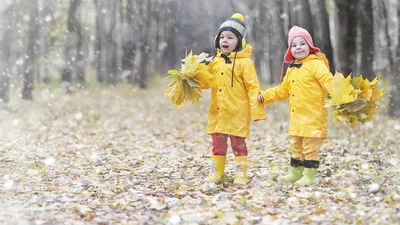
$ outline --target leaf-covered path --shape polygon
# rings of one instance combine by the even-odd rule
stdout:
[[[374,122],[352,130],[343,125],[331,125],[330,130],[330,139],[324,142],[320,153],[319,186],[300,188],[276,183],[276,176],[287,171],[290,156],[287,132],[287,101],[266,106],[268,120],[252,123],[251,135],[248,141],[250,163],[249,174],[251,181],[247,187],[236,187],[229,184],[219,185],[215,190],[205,191],[200,188],[209,172],[210,137],[205,134],[209,95],[208,91],[198,105],[186,104],[180,111],[163,98],[165,86],[164,82],[148,90],[140,90],[130,87],[121,87],[110,89],[75,90],[71,96],[55,91],[44,90],[37,93],[35,103],[15,100],[12,106],[0,109],[0,224],[400,224],[400,121],[389,119],[380,114],[375,117]],[[227,164],[227,174],[233,177],[233,153],[229,150]]]

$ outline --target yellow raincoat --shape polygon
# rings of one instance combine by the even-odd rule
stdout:
[[[276,87],[270,88],[262,92],[265,104],[284,99],[289,97],[290,118],[290,122],[288,134],[291,136],[314,137],[327,138],[328,117],[328,110],[324,107],[328,94],[325,85],[331,83],[333,79],[333,76],[329,70],[329,65],[328,61],[323,53],[317,53],[315,54],[311,54],[302,60],[294,62],[297,64],[302,63],[301,68],[293,67],[288,69],[282,83]]]
[[[251,58],[252,48],[248,43],[245,48],[237,53],[235,59],[235,51],[228,55],[232,63],[226,65],[225,59],[221,57],[221,52],[217,51],[217,56],[212,60],[208,66],[209,72],[214,75],[214,84],[212,87],[212,95],[208,115],[207,134],[220,133],[243,137],[248,137],[250,132],[250,120],[261,120],[265,119],[265,110],[263,104],[258,103],[257,96],[260,91],[260,87],[254,64]],[[234,64],[233,86],[232,88],[232,70]]]

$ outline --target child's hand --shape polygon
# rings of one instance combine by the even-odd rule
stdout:
[[[264,100],[263,96],[260,92],[257,98],[259,102],[263,103],[264,101]]]

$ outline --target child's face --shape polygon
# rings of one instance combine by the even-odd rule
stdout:
[[[224,31],[222,31],[220,35],[219,44],[221,50],[224,54],[228,54],[235,50],[238,44],[238,39],[236,35],[232,32],[228,30]]]
[[[292,41],[291,48],[291,53],[293,57],[297,60],[299,60],[303,59],[309,55],[310,53],[310,49],[306,41],[303,37],[297,36],[299,37],[295,37]]]

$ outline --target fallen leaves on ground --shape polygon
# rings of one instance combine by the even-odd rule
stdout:
[[[354,130],[336,123],[330,126],[330,139],[325,141],[320,152],[321,164],[318,175],[319,185],[299,188],[277,183],[275,178],[288,170],[290,157],[287,133],[287,101],[267,105],[267,120],[252,123],[251,135],[247,141],[250,163],[248,167],[250,182],[247,187],[236,187],[229,184],[220,184],[208,191],[203,191],[201,187],[209,171],[210,137],[205,134],[209,93],[204,91],[204,98],[196,105],[187,105],[179,111],[163,98],[163,82],[145,91],[125,86],[108,89],[77,90],[71,96],[48,90],[38,92],[34,102],[26,102],[13,99],[13,104],[0,111],[0,209],[0,224],[398,224],[400,220],[400,177],[399,172],[400,120],[389,119],[379,112],[374,120]],[[233,154],[229,148],[226,169],[228,176],[233,177]]]

